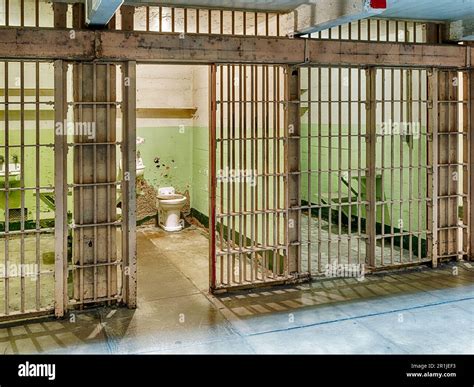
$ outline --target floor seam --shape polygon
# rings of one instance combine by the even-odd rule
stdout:
[[[331,320],[302,325],[300,326],[284,328],[266,331],[244,334],[242,335],[245,337],[249,337],[268,334],[280,332],[291,331],[315,326],[324,325],[346,321],[359,320],[370,317],[374,317],[407,311],[421,309],[430,307],[443,305],[466,301],[470,300],[474,300],[474,296],[462,299],[452,300],[435,303],[420,305],[412,307],[406,308],[396,309],[388,311],[355,316],[350,316],[346,318],[342,318]]]

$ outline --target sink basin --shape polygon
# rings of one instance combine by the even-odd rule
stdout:
[[[21,165],[12,163],[8,165],[8,180],[10,181],[14,181],[19,180],[21,172]],[[0,180],[1,182],[5,182],[6,172],[6,166],[7,165],[4,164],[0,165]]]

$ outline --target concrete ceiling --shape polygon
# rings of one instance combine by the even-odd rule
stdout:
[[[474,0],[387,0],[387,10],[378,17],[398,19],[429,20],[432,21],[452,21],[474,17]]]
[[[309,2],[306,0],[125,0],[125,4],[139,4],[162,5],[185,6],[196,8],[206,8],[250,10],[263,10],[281,12],[288,12],[294,9],[300,5]]]
[[[452,21],[474,17],[474,0],[387,0],[387,10],[377,17],[399,19],[406,19],[436,21]],[[303,4],[316,4],[321,1],[326,0],[125,0],[125,4],[164,6],[181,6],[209,8],[252,10],[264,10],[280,12],[288,12],[293,10]],[[52,0],[60,2],[77,2],[81,0]],[[342,2],[347,0],[338,0]]]

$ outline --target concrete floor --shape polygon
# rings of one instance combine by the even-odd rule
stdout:
[[[331,263],[338,262],[338,256],[340,264],[355,263],[364,263],[366,254],[366,243],[364,238],[357,233],[357,229],[352,229],[350,234],[347,225],[342,225],[339,231],[339,225],[332,223],[330,229],[329,221],[322,219],[319,226],[319,219],[313,216],[310,220],[307,214],[302,214],[301,219],[301,232],[303,247],[301,252],[302,258],[302,271],[308,271],[308,255],[310,255],[311,261],[311,271],[314,276],[325,271],[330,259]],[[392,253],[391,248],[391,239],[385,238],[384,245],[379,240],[375,249],[375,260],[377,267],[381,267],[389,265],[392,257],[394,263],[408,263],[419,260],[415,254],[410,255],[410,251],[394,244]],[[312,242],[310,253],[308,250],[308,242]],[[319,251],[317,241],[322,241]],[[338,233],[342,235],[338,241]],[[320,272],[317,268],[321,268]]]
[[[22,239],[18,236],[10,237],[8,241],[8,262],[11,277],[8,284],[9,292],[9,313],[19,312],[21,307],[21,285],[20,272],[22,265],[26,265],[24,270],[27,275],[24,282],[24,301],[26,310],[36,310],[37,293],[38,291],[39,307],[45,309],[50,309],[54,308],[54,259],[55,239],[53,234],[45,234],[40,234],[38,242],[39,264],[38,268],[36,265],[37,241],[35,236],[31,235],[27,235],[23,237],[24,261],[21,261],[21,245]],[[5,280],[1,277],[0,282],[0,314],[4,313],[5,309]],[[5,265],[5,238],[0,239],[0,254],[1,276],[3,277]],[[36,275],[38,269],[41,273],[39,279]]]
[[[208,295],[207,237],[201,230],[191,227],[179,233],[169,234],[153,228],[141,229],[138,235],[138,310],[104,308],[72,313],[66,320],[33,322],[0,329],[0,352],[6,353],[258,353],[474,353],[474,267],[460,263],[443,266],[435,270],[424,267],[403,272],[367,276],[363,283],[353,279],[328,279],[298,286],[259,290],[215,297]]]

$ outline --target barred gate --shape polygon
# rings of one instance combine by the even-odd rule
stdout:
[[[1,61],[0,66],[0,314],[0,321],[22,318],[27,315],[53,314],[54,308],[55,231],[54,226],[55,212],[54,173],[54,70],[52,62],[28,61]]]
[[[244,65],[211,65],[211,79],[210,192],[210,267],[211,289],[250,286],[283,281],[289,277],[288,257],[287,202],[287,178],[286,157],[288,129],[285,123],[285,82],[286,72],[284,66]]]
[[[466,257],[468,246],[467,235],[469,179],[468,128],[468,97],[469,81],[466,73],[457,69],[450,70],[417,68],[363,68],[313,66],[302,68],[301,87],[302,132],[301,143],[301,192],[302,204],[299,209],[301,221],[302,271],[321,276],[332,265],[364,264],[367,270],[372,270],[431,262],[436,266],[439,259]]]

